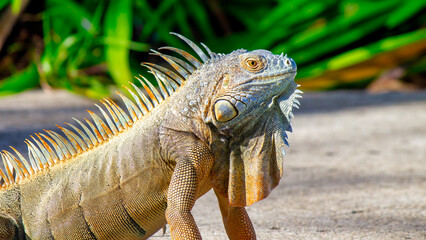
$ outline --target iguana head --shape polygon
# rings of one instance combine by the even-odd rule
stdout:
[[[257,117],[256,113],[263,111],[268,108],[269,104],[285,92],[286,88],[293,83],[297,68],[295,63],[292,59],[282,55],[275,55],[268,51],[264,50],[247,51],[245,50],[238,50],[226,56],[222,59],[222,63],[225,63],[222,79],[220,80],[218,90],[213,100],[213,104],[211,109],[212,121],[217,128],[224,130],[244,125],[242,123]]]
[[[211,122],[228,141],[229,157],[222,158],[216,162],[212,172],[212,183],[216,190],[228,198],[231,205],[240,206],[247,206],[266,197],[274,187],[278,184],[283,172],[284,145],[287,144],[285,131],[291,131],[290,122],[293,104],[299,102],[294,98],[298,96],[294,79],[297,69],[296,63],[285,55],[275,55],[265,50],[248,51],[244,50],[239,50],[227,55],[223,55],[214,63],[222,66],[221,77],[217,84],[214,95],[212,96],[206,118],[206,122]]]

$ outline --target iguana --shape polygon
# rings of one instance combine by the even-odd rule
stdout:
[[[123,109],[110,99],[101,100],[103,108],[98,105],[103,118],[89,111],[93,121],[75,119],[78,127],[67,122],[68,128],[58,126],[63,133],[59,134],[50,130],[35,134],[25,141],[28,146],[27,159],[14,148],[0,153],[4,164],[4,170],[0,170],[0,239],[146,239],[169,223],[172,239],[202,239],[190,210],[198,198],[213,188],[218,200],[226,231],[230,239],[255,239],[254,229],[244,207],[265,198],[278,183],[283,173],[284,145],[288,145],[286,131],[291,131],[292,108],[298,106],[299,91],[294,81],[297,67],[294,61],[285,55],[275,55],[265,50],[248,51],[241,49],[225,55],[213,53],[202,43],[204,50],[180,34],[174,34],[187,43],[198,55],[202,61],[183,50],[171,47],[159,48],[175,54],[166,54],[153,50],[153,54],[160,56],[172,66],[174,70],[150,63],[143,63],[155,77],[158,83],[158,90],[147,80],[140,80],[144,91],[133,85],[135,90],[127,89],[134,101],[119,93],[127,109]]]

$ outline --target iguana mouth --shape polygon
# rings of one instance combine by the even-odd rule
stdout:
[[[270,80],[265,83],[276,82],[278,82],[293,74],[297,74],[297,70],[295,70],[293,71],[280,73],[275,75],[269,76],[271,75],[265,75],[255,76],[252,78],[247,79],[244,83],[246,83],[255,80],[261,80],[268,79]]]

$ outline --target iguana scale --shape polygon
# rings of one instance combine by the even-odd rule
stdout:
[[[29,148],[27,159],[14,149],[0,153],[5,169],[0,171],[0,239],[146,239],[168,223],[173,239],[202,239],[191,213],[195,200],[213,188],[218,200],[226,231],[230,239],[255,239],[255,232],[244,207],[265,198],[278,183],[283,173],[282,164],[287,137],[286,132],[291,130],[292,107],[299,104],[296,98],[301,96],[294,81],[297,67],[294,61],[285,55],[275,55],[265,50],[248,51],[241,49],[225,55],[213,53],[203,44],[204,50],[183,36],[175,34],[188,44],[198,55],[202,61],[182,50],[170,47],[159,48],[173,52],[181,58],[153,51],[168,62],[175,71],[150,63],[144,63],[157,79],[159,91],[146,79],[140,81],[144,89],[128,90],[134,101],[119,93],[128,110],[124,110],[109,98],[101,101],[104,108],[98,106],[104,118],[89,111],[93,121],[75,119],[79,127],[68,123],[69,128],[59,127],[63,134],[48,130],[35,134],[25,141]]]

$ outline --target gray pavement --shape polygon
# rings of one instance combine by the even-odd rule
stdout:
[[[426,239],[426,92],[395,93],[372,95],[361,92],[340,92],[308,93],[303,96],[301,109],[295,113],[294,126],[294,133],[290,134],[290,147],[287,151],[285,162],[285,174],[280,184],[268,198],[248,207],[248,212],[252,219],[259,239],[271,240],[276,239]],[[46,129],[55,129],[55,124],[72,121],[71,117],[82,118],[89,117],[85,109],[94,110],[93,101],[85,99],[63,91],[56,91],[46,94],[40,91],[31,91],[17,95],[0,99],[0,149],[7,149],[10,144],[25,153],[24,139],[33,133]],[[204,239],[227,239],[214,194],[208,193],[197,201],[193,213]],[[158,233],[151,239],[170,239],[170,234],[168,230],[165,235]]]

